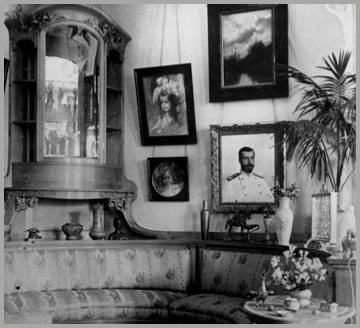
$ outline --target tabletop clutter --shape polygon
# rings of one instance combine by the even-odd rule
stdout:
[[[262,304],[258,303],[254,306],[258,307],[263,306],[267,306],[267,311],[272,312],[276,312],[276,314],[282,317],[290,317],[293,313],[298,311],[301,307],[299,302],[297,298],[290,297],[286,297],[282,307],[280,303],[274,304]],[[327,312],[336,314],[338,311],[338,304],[334,302],[328,303],[326,301],[322,301],[311,304],[315,306],[304,307],[307,308],[312,308],[311,314],[316,315],[320,315],[321,312]]]

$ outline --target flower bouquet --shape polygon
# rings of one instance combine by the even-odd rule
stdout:
[[[272,283],[276,286],[281,286],[285,289],[292,292],[292,296],[298,298],[301,306],[305,306],[310,303],[311,291],[309,288],[314,282],[324,281],[328,271],[323,266],[322,261],[318,258],[308,258],[308,252],[304,250],[299,250],[296,255],[295,250],[297,246],[290,245],[288,250],[283,252],[283,256],[273,256],[270,261],[270,272]]]
[[[274,187],[271,188],[271,190],[275,199],[275,200],[279,200],[279,198],[283,197],[287,197],[292,200],[298,198],[298,194],[300,190],[296,185],[295,183],[294,183],[289,186],[283,187],[278,183],[276,183]]]

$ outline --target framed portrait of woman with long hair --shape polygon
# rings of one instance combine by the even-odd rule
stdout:
[[[197,142],[194,109],[193,89],[191,68],[191,64],[174,65],[140,68],[134,70],[139,114],[141,137],[142,145],[167,145],[194,144]]]

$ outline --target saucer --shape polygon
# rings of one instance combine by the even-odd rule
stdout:
[[[275,312],[277,313],[277,314],[282,317],[288,317],[292,315],[292,312],[291,312],[284,310],[279,310]]]
[[[291,307],[284,306],[285,309],[292,312],[297,312],[299,309],[299,307],[295,308],[291,308]]]

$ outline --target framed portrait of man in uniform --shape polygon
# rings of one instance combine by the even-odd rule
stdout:
[[[282,186],[284,178],[285,142],[287,122],[279,122],[277,123],[237,125],[210,125],[211,140],[212,206],[214,212],[234,212],[236,206],[238,210],[240,207],[253,211],[261,211],[264,205],[275,205],[275,201],[271,189],[278,181]]]

